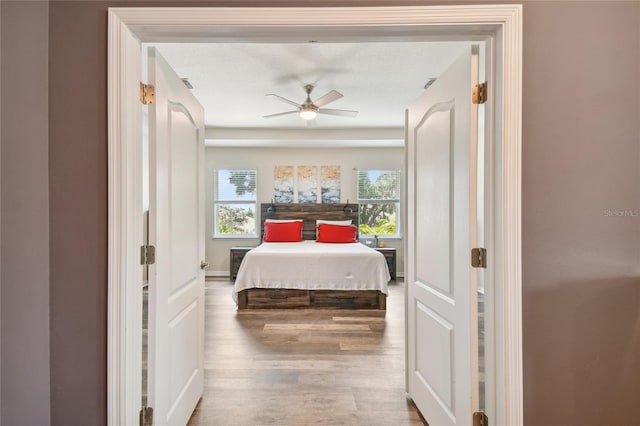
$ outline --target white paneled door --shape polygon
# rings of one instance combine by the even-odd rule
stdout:
[[[407,228],[407,357],[408,392],[430,425],[471,425],[473,412],[478,409],[477,292],[477,270],[470,267],[470,252],[475,242],[476,216],[477,106],[471,103],[472,86],[477,83],[478,69],[476,47],[466,52],[407,110],[407,191],[408,195]]]
[[[149,178],[150,197],[149,218],[149,244],[156,247],[155,264],[149,266],[149,314],[148,405],[154,409],[154,425],[185,425],[202,394],[203,387],[204,311],[204,272],[200,264],[204,257],[204,215],[203,211],[204,189],[203,170],[204,160],[204,118],[203,109],[181,80],[154,48],[148,51],[148,83],[155,87],[155,102],[149,106]]]

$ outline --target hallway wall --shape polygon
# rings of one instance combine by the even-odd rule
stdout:
[[[0,274],[0,332],[1,336],[0,359],[0,392],[2,399],[0,414],[0,425],[44,426],[50,423],[49,314],[49,208],[48,185],[48,97],[47,73],[49,5],[47,1],[18,3],[9,1],[0,1],[0,59],[2,66],[0,81],[1,102],[0,207],[0,261],[2,266]]]
[[[619,425],[635,423],[634,412],[640,390],[640,205],[640,2],[527,2],[524,8],[523,203],[523,307],[525,420],[531,425]]]

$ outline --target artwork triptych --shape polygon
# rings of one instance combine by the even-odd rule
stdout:
[[[295,166],[286,165],[282,166],[275,166],[274,171],[274,203],[318,203],[318,193],[322,203],[339,203],[341,194],[341,175],[340,166]],[[317,190],[320,185],[320,191]]]

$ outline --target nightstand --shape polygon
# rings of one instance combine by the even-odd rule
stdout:
[[[230,248],[230,280],[235,281],[239,269],[243,259],[247,252],[256,247],[243,247],[235,246]]]
[[[388,267],[391,278],[394,282],[396,279],[396,248],[388,247],[377,247],[373,249],[380,252],[384,255],[387,262]]]

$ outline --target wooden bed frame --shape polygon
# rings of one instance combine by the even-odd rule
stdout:
[[[238,292],[238,309],[260,309],[303,308],[338,309],[365,309],[386,310],[386,294],[376,290],[313,290],[252,288]],[[261,236],[264,235],[264,219],[303,219],[303,240],[316,240],[316,220],[352,220],[352,224],[358,227],[358,204],[280,204],[262,203],[261,208]]]

